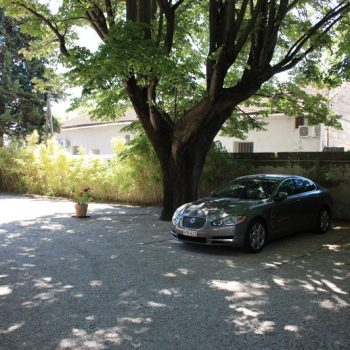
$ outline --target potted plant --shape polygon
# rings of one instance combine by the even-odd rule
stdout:
[[[75,202],[75,206],[76,216],[79,218],[87,217],[88,201],[91,200],[91,192],[89,187],[85,187],[82,191],[79,192],[75,191],[71,191],[70,196],[71,199]]]

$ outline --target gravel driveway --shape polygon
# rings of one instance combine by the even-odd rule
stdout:
[[[270,243],[261,254],[250,255],[233,248],[188,246],[171,239],[169,234],[170,224],[158,221],[158,209],[99,204],[89,204],[90,219],[72,219],[73,203],[63,200],[52,200],[1,194],[0,199],[0,350],[29,349],[37,350],[52,349],[166,349],[350,349],[350,223],[336,223],[332,231],[323,236],[307,232]]]

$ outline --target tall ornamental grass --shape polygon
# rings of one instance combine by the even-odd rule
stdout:
[[[160,204],[162,197],[162,177],[159,164],[150,143],[144,135],[138,134],[128,144],[115,140],[114,145],[115,153],[110,160],[84,154],[84,150],[81,148],[79,156],[73,156],[51,139],[45,144],[37,144],[38,138],[35,133],[28,138],[25,146],[14,144],[8,147],[0,147],[0,191],[63,197],[68,197],[70,191],[80,191],[85,187],[91,187],[93,198],[98,201],[119,202],[134,204]],[[218,144],[214,144],[208,155],[201,180],[200,194],[205,195],[226,181],[236,176],[251,172],[251,170],[241,166]]]

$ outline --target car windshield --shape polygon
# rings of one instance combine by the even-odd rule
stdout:
[[[231,197],[243,199],[265,199],[271,196],[279,181],[274,179],[253,179],[240,179],[234,180],[216,191],[212,195],[216,197]]]

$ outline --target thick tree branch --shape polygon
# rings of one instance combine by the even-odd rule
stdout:
[[[166,55],[169,55],[172,49],[174,41],[175,21],[175,13],[176,11],[183,2],[183,0],[179,0],[173,5],[167,0],[156,0],[162,14],[163,11],[166,19],[166,28],[164,44],[164,51]]]
[[[291,10],[303,0],[295,0],[293,1],[288,5],[288,9],[287,11],[289,12]]]
[[[235,60],[239,53],[240,52],[247,41],[252,32],[261,12],[263,6],[265,2],[265,0],[258,0],[255,6],[256,7],[251,8],[251,18],[248,22],[246,28],[237,39],[234,50],[234,54],[231,60]]]
[[[83,16],[77,16],[75,17],[71,17],[63,19],[60,19],[56,20],[57,23],[66,22],[78,20],[84,20],[88,21],[89,19],[87,17]]]
[[[104,14],[102,10],[96,5],[95,6],[86,10],[86,13],[90,20],[91,24],[93,24],[93,27],[98,30],[98,34],[101,38],[104,42],[105,41],[109,32],[106,19]]]
[[[100,30],[99,28],[90,14],[86,9],[86,15],[90,24],[102,41],[106,40],[105,39],[104,35],[103,34]]]
[[[327,26],[325,31],[322,33],[328,32],[342,17],[342,15],[350,10],[350,3],[346,1],[342,1],[340,4],[327,13],[327,15],[325,16],[312,27],[294,43],[288,51],[283,60],[275,66],[275,68],[285,70],[281,68],[293,61],[300,51],[309,40],[315,36],[322,27],[331,21],[331,23]]]
[[[243,48],[252,32],[260,14],[261,14],[262,7],[266,0],[258,0],[255,6],[251,2],[251,18],[248,22],[244,30],[239,34],[240,27],[237,27],[229,28],[226,23],[226,36],[223,38],[217,36],[217,32],[222,30],[222,21],[220,18],[220,14],[224,9],[219,6],[227,6],[220,2],[219,5],[216,0],[211,0],[210,11],[214,11],[210,15],[210,36],[210,48],[208,61],[207,64],[207,76],[208,92],[211,99],[214,100],[221,90],[227,73],[230,67],[234,62]],[[240,22],[241,27],[243,19],[246,15],[249,0],[243,0],[242,6],[237,18],[237,26]],[[218,54],[214,65],[214,61],[209,55],[220,47]],[[230,19],[234,23],[234,18],[226,18],[226,22]],[[227,11],[229,16],[233,15],[231,11]],[[232,40],[231,36],[234,36],[235,41]]]
[[[109,26],[109,28],[111,28],[113,27],[115,22],[114,19],[114,13],[112,5],[110,0],[104,0],[105,7],[107,15],[107,19]]]
[[[179,0],[173,5],[172,4],[172,8],[174,9],[174,11],[185,1],[183,0]]]
[[[159,47],[163,33],[163,22],[164,12],[162,8],[160,8],[160,10],[158,22],[157,40],[157,46]]]
[[[238,15],[237,19],[234,24],[233,37],[233,41],[235,42],[238,35],[240,29],[242,25],[246,12],[247,7],[249,2],[249,0],[244,0],[242,3],[241,8]]]
[[[344,14],[349,12],[350,8],[350,3],[343,1],[341,3],[330,11],[329,11],[327,15],[318,22],[306,33],[299,38],[291,47],[288,51],[284,58],[277,64],[272,68],[276,72],[280,72],[285,71],[293,67],[309,54],[314,49],[316,45],[312,45],[302,53],[300,52],[308,41],[310,41],[316,34],[323,35],[330,31],[336,23],[338,23],[342,18]],[[319,34],[319,30],[326,25],[326,28]]]
[[[65,36],[60,33],[56,25],[53,23],[46,17],[39,13],[34,9],[31,8],[25,4],[18,2],[12,2],[12,4],[18,6],[22,8],[47,25],[50,29],[56,36],[59,42],[60,50],[60,51],[65,57],[69,58],[71,56],[70,55],[67,49],[65,40]]]

